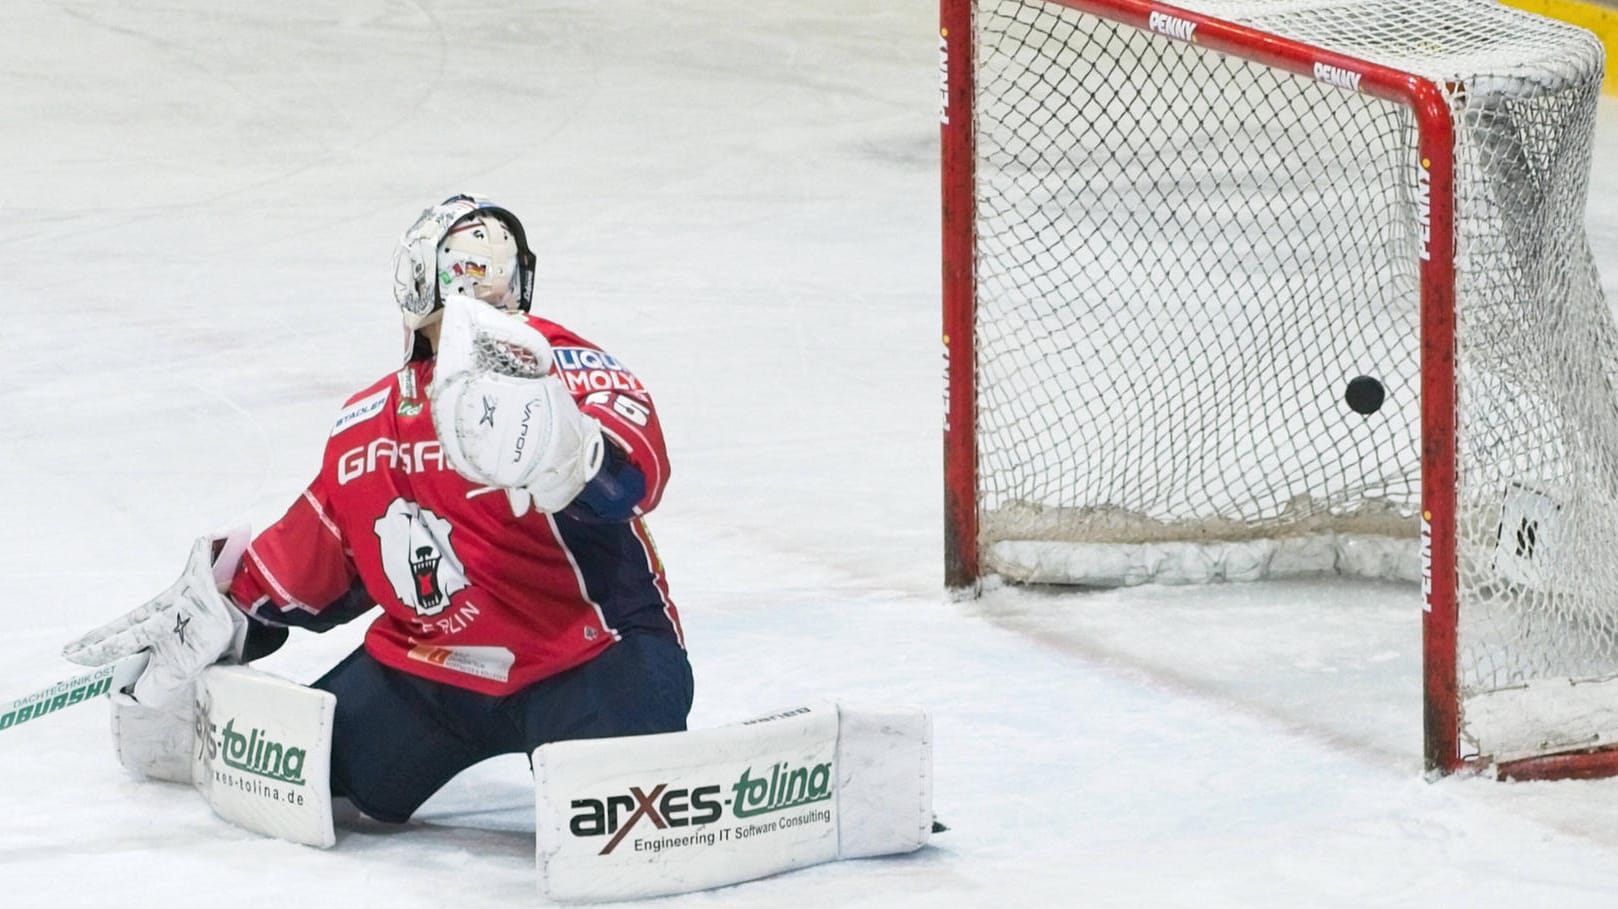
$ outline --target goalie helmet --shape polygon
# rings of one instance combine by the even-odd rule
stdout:
[[[395,255],[395,296],[408,331],[415,331],[440,319],[445,295],[466,295],[508,310],[526,312],[530,309],[535,258],[528,246],[520,221],[507,210],[479,197],[458,194],[423,212],[404,234]]]

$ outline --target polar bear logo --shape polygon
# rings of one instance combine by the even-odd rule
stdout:
[[[374,525],[384,571],[398,599],[424,617],[437,615],[447,607],[454,594],[468,586],[463,565],[451,545],[452,525],[429,509],[421,508],[414,502],[397,497]]]

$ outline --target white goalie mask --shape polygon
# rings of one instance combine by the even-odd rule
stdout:
[[[460,295],[474,298],[506,310],[527,312],[531,304],[534,257],[528,247],[521,224],[509,211],[473,195],[456,195],[423,212],[402,237],[395,255],[395,296],[408,331],[419,329],[440,319],[445,296]]]

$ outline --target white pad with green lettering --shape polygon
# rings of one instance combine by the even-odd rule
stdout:
[[[666,895],[724,886],[828,861],[914,851],[925,844],[932,830],[930,719],[920,709],[823,704],[801,707],[731,726],[669,734],[562,742],[539,747],[532,755],[536,778],[536,845],[541,892],[552,901],[607,901]]]
[[[336,699],[331,693],[313,689],[246,666],[216,666],[205,670],[197,684],[195,715],[197,741],[193,751],[192,782],[220,817],[247,830],[323,849],[335,844],[329,777],[332,728]]]

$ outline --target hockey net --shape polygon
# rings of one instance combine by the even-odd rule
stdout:
[[[1176,8],[1129,0],[944,0],[946,337],[951,382],[946,442],[950,583],[967,588],[986,574],[1022,582],[1106,585],[1251,579],[1314,571],[1420,580],[1427,584],[1428,763],[1441,771],[1491,763],[1559,776],[1592,772],[1602,754],[1546,771],[1539,757],[1610,747],[1618,731],[1618,345],[1582,227],[1604,51],[1588,32],[1481,0],[1190,0]]]

